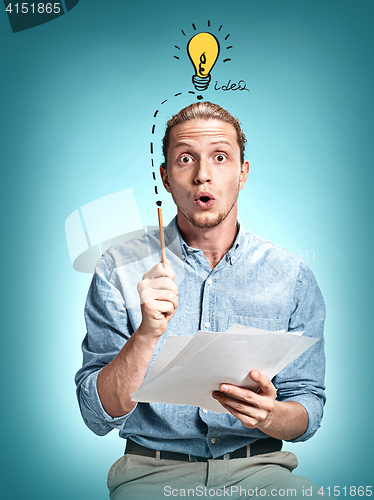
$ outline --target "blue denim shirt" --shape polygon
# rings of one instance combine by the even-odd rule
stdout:
[[[325,307],[322,296],[313,274],[305,262],[292,253],[244,230],[238,221],[239,231],[232,247],[213,270],[202,251],[188,246],[181,238],[175,218],[165,230],[166,254],[176,275],[175,282],[179,290],[179,305],[164,334],[157,344],[152,361],[153,362],[169,334],[192,336],[199,330],[224,331],[234,323],[269,330],[305,331],[304,335],[321,338],[318,342],[274,377],[273,382],[277,390],[277,399],[281,401],[293,400],[302,404],[309,414],[307,432],[293,441],[302,441],[310,438],[320,426],[325,399],[324,386],[325,364],[323,334]],[[114,418],[108,415],[103,408],[97,391],[97,377],[101,368],[114,359],[131,335],[141,324],[141,312],[137,285],[147,271],[161,259],[158,229],[126,243],[111,247],[102,257],[97,266],[88,294],[85,311],[87,333],[82,345],[83,365],[76,375],[77,394],[83,419],[90,429],[98,435],[104,435],[114,428],[118,428],[120,437],[131,439],[148,448],[179,452],[210,458],[222,455],[266,436],[261,430],[245,428],[236,417],[225,413],[215,414],[198,407],[179,405],[138,403],[129,414]]]

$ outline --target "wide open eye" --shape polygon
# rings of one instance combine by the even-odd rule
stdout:
[[[217,154],[215,157],[215,159],[216,161],[222,163],[220,162],[224,162],[227,159],[226,156],[227,155],[221,154]]]
[[[184,155],[180,157],[179,162],[183,164],[188,164],[192,162],[193,161],[191,157],[187,155]]]

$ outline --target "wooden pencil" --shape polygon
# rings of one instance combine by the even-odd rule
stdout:
[[[162,212],[162,208],[158,206],[158,213],[159,229],[161,248],[161,258],[162,256],[161,262],[165,264],[166,264],[165,242],[164,235],[164,230]]]

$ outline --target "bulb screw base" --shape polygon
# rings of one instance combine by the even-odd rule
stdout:
[[[192,82],[194,86],[197,91],[203,91],[207,90],[208,87],[211,80],[211,76],[210,74],[206,77],[199,77],[198,75],[194,75],[192,78]]]

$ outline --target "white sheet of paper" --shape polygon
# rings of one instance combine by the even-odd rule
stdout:
[[[202,337],[202,334],[207,332],[198,331],[196,335],[192,337],[170,335],[166,340],[160,352],[148,372],[142,386],[143,387],[162,373],[181,361],[183,357],[187,357],[198,351],[208,343],[212,341],[212,339],[208,337]]]
[[[140,389],[131,395],[134,401],[159,403],[184,404],[202,407],[216,413],[228,412],[212,397],[212,392],[219,388],[220,383],[226,382],[257,391],[258,387],[250,378],[248,374],[253,369],[258,370],[271,378],[315,343],[318,339],[290,333],[284,334],[278,332],[262,331],[260,335],[258,330],[240,326],[236,329],[232,327],[228,333],[199,332],[193,337],[168,337],[158,357],[154,363],[157,367],[151,368]],[[252,332],[244,335],[243,327]],[[173,355],[180,348],[179,353],[172,359]],[[178,339],[188,339],[183,341]]]
[[[214,340],[216,335],[220,335],[220,332],[198,331],[196,335],[192,337],[187,337],[171,335],[167,338],[159,354],[147,374],[146,380],[144,381],[143,386],[148,383],[162,372],[181,362],[188,357],[193,355]],[[225,331],[225,333],[252,334],[270,333],[268,331],[240,325],[233,325]],[[286,330],[279,330],[272,333],[284,333]],[[297,335],[301,335],[304,332],[297,332]],[[211,333],[215,336],[206,335]]]
[[[166,340],[161,350],[152,365],[148,371],[144,384],[149,382],[151,380],[173,360],[186,346],[194,337],[170,335]]]

